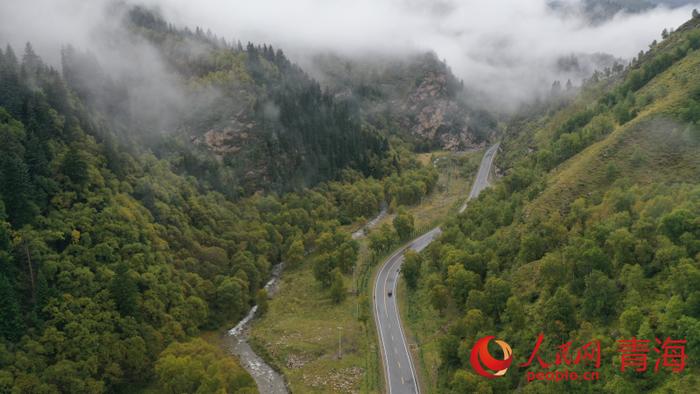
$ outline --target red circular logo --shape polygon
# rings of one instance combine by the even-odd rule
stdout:
[[[504,360],[498,360],[491,355],[488,349],[488,345],[491,340],[495,338],[494,336],[487,336],[478,340],[471,351],[470,360],[471,365],[475,372],[482,376],[491,379],[498,377],[502,377],[506,372],[512,362],[512,349],[507,343],[501,340],[495,340],[495,343],[499,345],[503,352]],[[488,372],[485,368],[488,368]]]

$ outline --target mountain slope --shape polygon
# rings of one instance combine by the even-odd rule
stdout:
[[[378,129],[412,142],[417,150],[429,150],[435,148],[457,150],[482,145],[496,130],[496,121],[488,112],[470,107],[466,101],[467,93],[458,79],[452,73],[449,67],[437,58],[436,54],[430,52],[423,54],[410,54],[393,57],[378,55],[366,55],[361,61],[329,53],[315,56],[309,67],[319,76],[319,80],[336,96],[355,101],[360,108],[363,118]]]
[[[568,133],[562,131],[563,126],[556,117],[537,132],[535,139],[541,141],[536,152],[537,162],[547,168],[556,166],[550,174],[546,192],[535,201],[534,206],[561,208],[570,203],[578,195],[595,190],[603,190],[616,179],[612,175],[618,174],[629,182],[642,184],[655,183],[691,182],[696,179],[698,164],[697,154],[698,145],[696,130],[687,124],[696,122],[694,110],[698,96],[700,81],[695,71],[700,65],[700,59],[695,53],[700,44],[700,37],[694,19],[680,28],[678,33],[663,41],[643,56],[626,72],[607,81],[592,83],[588,95],[564,110],[563,114],[575,113],[569,120],[584,114],[591,121]],[[560,165],[555,162],[579,150],[582,151]],[[594,102],[592,92],[600,92],[601,88],[605,95]],[[609,83],[621,83],[619,87],[609,88]],[[647,83],[636,82],[639,78],[646,79]]]
[[[205,117],[228,114],[213,103],[232,103],[218,95],[191,104],[199,111],[172,112],[180,103],[159,102],[155,113],[136,85],[150,83],[140,78],[135,83],[115,78],[95,62],[95,58],[66,47],[63,74],[43,62],[28,44],[20,58],[10,46],[0,51],[0,302],[0,392],[84,393],[135,392],[146,386],[159,392],[255,392],[254,381],[236,362],[195,337],[203,330],[217,329],[241,318],[254,303],[267,297],[261,287],[269,277],[271,267],[283,260],[300,262],[319,240],[331,251],[319,266],[336,279],[349,275],[355,263],[356,246],[338,227],[377,213],[384,198],[420,200],[431,189],[423,182],[406,182],[404,178],[429,180],[437,177],[432,169],[423,168],[402,149],[381,154],[385,140],[370,130],[366,136],[333,97],[319,92],[318,85],[297,70],[266,93],[280,95],[280,105],[306,100],[255,132],[288,132],[306,156],[297,158],[304,165],[334,158],[335,162],[315,174],[313,180],[335,176],[340,180],[320,183],[314,189],[300,188],[299,193],[237,195],[235,165],[219,159],[209,150],[193,147],[188,137],[199,120],[193,114]],[[387,175],[387,181],[364,177],[353,165],[370,162],[378,174]],[[291,157],[262,157],[260,161],[283,167]],[[238,61],[226,59],[223,66],[237,79],[245,73],[227,69]],[[261,138],[248,142],[256,149],[271,149]],[[238,50],[223,49],[224,55],[246,59]],[[164,34],[172,40],[184,39],[187,33]],[[228,158],[245,167],[245,157],[233,156]],[[217,73],[195,74],[192,83]],[[253,84],[247,89],[268,89],[268,85]],[[362,147],[378,148],[376,157]],[[167,130],[175,124],[183,125],[181,130]],[[200,121],[215,126],[215,120],[206,119]],[[293,175],[302,165],[288,169]],[[195,60],[182,66],[190,70]],[[250,53],[261,49],[250,45]]]
[[[700,19],[695,17],[639,58],[630,67],[608,76],[591,78],[580,95],[564,107],[523,115],[510,123],[503,141],[504,159],[497,163],[505,174],[501,181],[445,226],[443,236],[421,255],[420,279],[410,295],[414,315],[437,323],[412,326],[423,349],[438,349],[426,359],[440,358],[436,384],[441,392],[479,392],[520,390],[525,393],[574,392],[680,392],[693,385],[699,370],[700,301],[700,131],[700,81],[697,71],[700,61]],[[525,368],[510,368],[503,378],[488,380],[472,373],[467,354],[477,339],[490,334],[506,341],[513,348],[514,364],[526,363],[540,332],[545,335],[539,354],[546,363],[555,364],[560,344],[573,341],[569,355],[573,358],[581,344],[601,340],[600,382],[526,382],[525,373],[569,370],[579,373],[596,369],[592,364],[566,362],[546,368],[536,362]],[[616,340],[634,338],[685,339],[686,364],[684,372],[651,371],[657,355],[650,353],[650,369],[645,373],[621,372],[620,357]]]
[[[83,100],[108,116],[111,126],[139,143],[147,143],[159,155],[179,147],[186,158],[182,162],[182,172],[204,177],[212,159],[225,163],[229,171],[224,180],[214,178],[212,183],[220,186],[229,195],[246,195],[260,189],[286,191],[312,185],[324,180],[337,178],[344,168],[353,168],[364,174],[378,176],[376,163],[384,157],[388,149],[387,140],[370,127],[364,125],[352,103],[336,99],[320,89],[319,84],[288,60],[282,51],[266,45],[234,45],[200,29],[175,28],[150,9],[136,8],[116,10],[122,21],[103,51],[109,54],[95,57],[69,48],[63,51],[63,71],[67,81]],[[125,65],[112,72],[104,68],[115,68],[114,64],[100,63],[111,56],[132,56],[141,61],[141,67]],[[163,146],[163,134],[170,135],[169,145]]]

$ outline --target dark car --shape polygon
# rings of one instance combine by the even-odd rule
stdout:
[[[390,290],[388,293],[389,298],[390,297],[392,296],[392,292]]]

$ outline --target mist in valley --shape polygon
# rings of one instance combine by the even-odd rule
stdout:
[[[382,1],[362,0],[350,2],[339,1],[303,0],[290,2],[265,0],[255,2],[212,0],[193,2],[182,0],[162,0],[124,1],[35,0],[19,3],[6,1],[0,4],[0,40],[21,49],[29,40],[41,56],[50,63],[59,65],[61,48],[68,45],[95,53],[101,66],[121,81],[134,84],[141,98],[140,107],[149,103],[178,108],[179,86],[170,77],[158,55],[145,41],[123,32],[123,11],[130,6],[141,4],[156,10],[177,27],[200,27],[231,42],[267,43],[284,50],[290,58],[321,81],[326,77],[316,61],[318,55],[331,53],[358,63],[380,68],[388,64],[381,59],[404,58],[409,55],[432,51],[447,64],[468,89],[499,111],[514,109],[520,104],[547,93],[555,80],[579,84],[595,70],[611,66],[615,61],[627,62],[659,35],[664,28],[674,28],[688,18],[694,6],[687,5],[670,8],[665,3],[633,13],[622,11],[608,15],[606,20],[593,22],[584,7],[589,1],[566,0],[555,2],[541,0],[449,1],[431,2],[422,0]]]

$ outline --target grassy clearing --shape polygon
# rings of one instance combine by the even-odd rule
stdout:
[[[382,369],[376,342],[376,333],[371,317],[371,311],[360,311],[360,296],[370,297],[369,286],[378,262],[369,252],[365,238],[360,243],[358,265],[353,276],[346,278],[346,286],[350,291],[345,301],[338,305],[332,303],[326,289],[322,289],[314,278],[309,258],[301,266],[289,268],[283,275],[277,295],[270,302],[270,308],[267,314],[254,323],[249,341],[259,355],[284,374],[293,392],[314,393],[349,392],[378,393],[383,391]],[[370,319],[365,326],[357,319],[360,312],[369,313]],[[338,358],[340,338],[342,349],[342,358]]]
[[[356,319],[357,297],[351,296],[339,305],[333,304],[327,292],[315,281],[309,262],[284,273],[277,296],[271,301],[268,313],[256,322],[251,335],[255,342],[263,347],[288,379],[292,392],[350,392],[357,391],[366,386],[363,381],[367,368],[370,345],[368,330]],[[339,358],[339,334],[342,338],[342,358]],[[366,392],[375,392],[378,390],[366,390]]]
[[[363,238],[355,275],[346,279],[346,287],[350,290],[357,289],[359,294],[349,293],[345,301],[338,305],[332,303],[326,289],[322,289],[313,276],[312,267],[309,259],[297,267],[290,267],[282,276],[278,293],[270,302],[270,308],[267,314],[254,322],[249,341],[259,354],[285,375],[292,391],[302,393],[325,393],[350,392],[373,393],[382,392],[384,384],[383,373],[371,310],[365,312],[371,317],[366,326],[357,319],[362,294],[371,300],[371,282],[382,256],[372,256],[367,247],[367,241]],[[416,228],[422,230],[436,225],[449,213],[457,209],[468,193],[471,181],[483,152],[472,152],[457,154],[446,152],[421,155],[420,160],[426,163],[439,158],[437,166],[440,170],[440,177],[435,191],[420,204],[407,210],[414,215]],[[342,337],[342,358],[338,358],[340,333]],[[394,215],[388,215],[383,222],[391,223]]]

